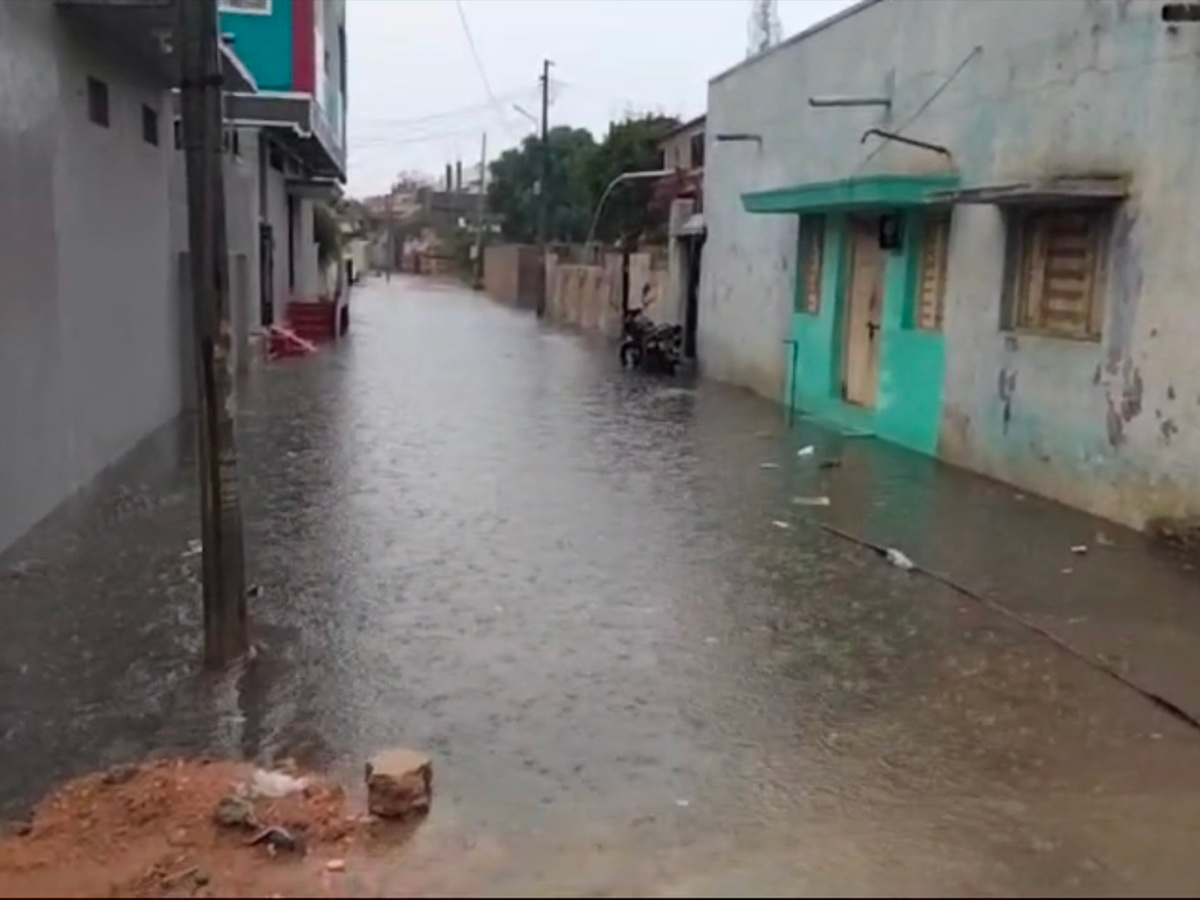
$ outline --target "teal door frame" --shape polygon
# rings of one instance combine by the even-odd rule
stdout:
[[[922,452],[936,454],[943,392],[944,344],[942,333],[916,328],[917,279],[922,245],[922,210],[936,203],[936,194],[957,186],[957,176],[877,176],[808,185],[743,195],[743,206],[751,213],[788,214],[800,216],[790,336],[784,347],[787,377],[785,405],[843,428],[865,431]],[[900,249],[888,252],[885,266],[883,307],[881,313],[879,381],[874,409],[846,403],[842,393],[843,328],[849,272],[849,237],[848,216],[852,213],[900,215],[902,225]],[[799,237],[807,223],[824,223],[819,305],[815,314],[804,311],[802,301],[805,274]]]

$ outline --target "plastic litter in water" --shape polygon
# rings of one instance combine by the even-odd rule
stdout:
[[[815,447],[812,445],[807,445],[797,451],[797,457],[805,457],[812,456],[815,452]]]
[[[760,464],[760,469],[779,469],[779,464],[771,462],[764,462]]]
[[[907,571],[912,570],[915,566],[912,560],[905,554],[901,551],[894,548],[888,548],[885,555],[888,562],[897,567]]]
[[[772,524],[776,527],[782,529],[790,529],[791,525],[787,522],[782,520],[773,520]]]
[[[1080,555],[1085,554],[1089,551],[1087,545],[1079,544],[1081,545],[1075,545],[1071,547],[1071,552]]]
[[[685,808],[689,806],[691,802],[686,799],[678,798],[675,802],[677,806],[681,808]]]
[[[813,496],[809,497],[801,496],[796,496],[791,499],[794,504],[805,506],[822,507],[830,506],[830,498],[826,496]]]

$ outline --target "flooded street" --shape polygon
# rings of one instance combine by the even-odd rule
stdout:
[[[1200,881],[1200,734],[1053,645],[931,579],[887,565],[879,556],[810,525],[794,495],[830,494],[836,521],[865,523],[924,551],[942,497],[933,462],[803,423],[788,431],[774,405],[727,387],[645,379],[619,370],[615,352],[451,285],[402,278],[356,290],[350,339],[311,358],[269,364],[251,374],[243,397],[241,442],[250,578],[263,589],[249,607],[258,658],[220,678],[200,673],[198,558],[187,551],[198,530],[190,436],[168,428],[0,557],[0,812],[13,816],[66,776],[158,751],[224,754],[267,761],[290,756],[358,782],[364,758],[387,745],[419,746],[435,758],[434,811],[407,847],[382,855],[359,891],[497,894],[1089,893],[1193,892]],[[794,451],[812,442],[818,454],[806,463]],[[821,458],[841,458],[838,470],[818,469]],[[1047,577],[1040,595],[1063,590]]]

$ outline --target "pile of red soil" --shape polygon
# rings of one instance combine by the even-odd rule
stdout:
[[[31,821],[0,840],[0,896],[144,897],[295,896],[341,892],[329,881],[342,877],[327,866],[330,859],[343,859],[366,830],[366,817],[351,813],[342,788],[310,776],[304,790],[276,799],[253,799],[254,819],[260,827],[279,826],[302,841],[302,851],[273,851],[266,843],[250,844],[256,830],[217,826],[212,816],[218,804],[251,778],[254,768],[240,763],[185,760],[164,760],[78,778],[49,796],[36,809]]]

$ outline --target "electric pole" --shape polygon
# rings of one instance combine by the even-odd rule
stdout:
[[[396,244],[394,202],[396,190],[396,184],[394,183],[389,189],[386,205],[387,225],[387,248],[388,256],[385,274],[385,280],[390,282],[394,270],[396,266]]]
[[[549,192],[548,188],[549,170],[548,121],[549,91],[549,71],[553,63],[547,59],[543,61],[542,74],[540,78],[542,93],[541,122],[541,138],[539,198],[538,238],[541,261],[541,277],[542,289],[539,294],[537,312],[539,316],[544,315],[546,298],[545,270],[547,257]]]
[[[475,285],[477,290],[483,286],[484,274],[484,224],[486,215],[486,184],[487,150],[487,136],[486,132],[482,134],[481,151],[479,194],[477,208],[476,234]]]
[[[239,497],[234,415],[234,375],[232,366],[229,282],[223,178],[223,100],[218,38],[217,0],[188,0],[177,3],[179,44],[182,135],[185,150],[190,262],[198,404],[198,453],[201,509],[203,613],[206,663],[219,667],[248,650],[242,516]]]

